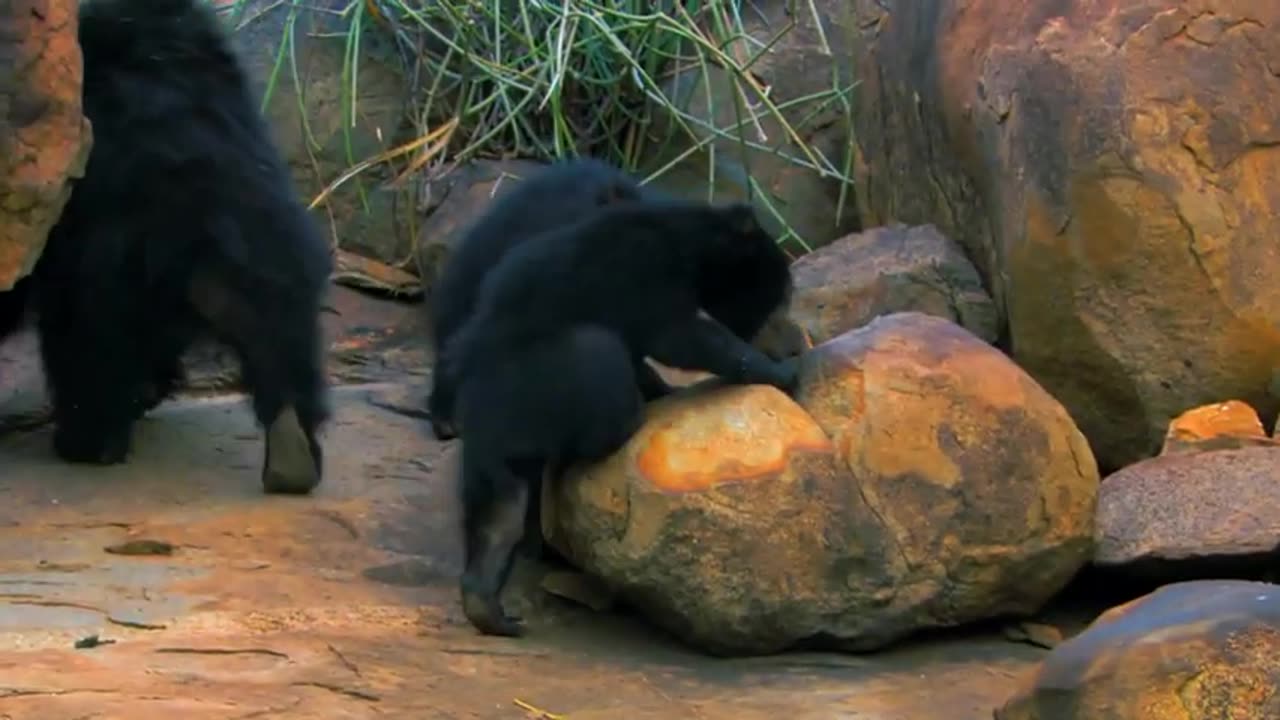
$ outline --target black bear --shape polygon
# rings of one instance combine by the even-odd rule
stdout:
[[[500,590],[510,572],[515,548],[522,540],[541,543],[539,496],[544,473],[554,478],[572,463],[601,460],[622,447],[642,423],[644,402],[638,388],[630,352],[618,334],[593,324],[569,326],[516,348],[461,379],[457,390],[458,416],[466,426],[461,458],[464,550],[469,563],[463,581],[463,608],[468,619],[485,634],[519,635],[521,620],[506,615],[499,601]]]
[[[578,158],[556,162],[538,169],[515,183],[513,188],[499,196],[463,234],[445,262],[432,294],[431,319],[433,342],[438,358],[445,353],[449,340],[471,313],[483,278],[510,249],[544,231],[564,226],[581,219],[607,204],[656,196],[652,191],[644,190],[633,177],[619,168],[594,158]],[[437,372],[427,403],[432,429],[437,439],[446,440],[457,436],[451,399],[454,392],[441,384]],[[651,400],[671,390],[649,365],[636,357],[636,369],[644,396]]]
[[[293,190],[290,174],[272,140],[244,72],[212,10],[201,0],[89,0],[80,8],[79,33],[84,65],[83,109],[93,126],[94,142],[83,178],[79,179],[30,279],[43,364],[54,408],[54,450],[69,461],[112,465],[127,459],[133,422],[171,392],[180,377],[182,351],[198,336],[207,333],[234,348],[266,440],[261,482],[267,492],[307,493],[321,481],[322,452],[315,433],[328,414],[319,317],[332,266],[328,244]]]
[[[512,553],[525,533],[530,498],[539,486],[541,463],[552,461],[562,466],[579,458],[564,456],[563,447],[572,447],[575,434],[594,430],[616,442],[594,442],[595,460],[622,445],[638,425],[639,410],[609,415],[620,403],[610,384],[622,379],[617,353],[633,358],[648,356],[676,368],[708,371],[729,382],[770,384],[790,392],[796,381],[796,361],[774,362],[742,338],[752,336],[789,299],[792,286],[788,258],[758,222],[749,205],[737,204],[719,207],[670,199],[611,204],[578,222],[540,234],[509,250],[484,278],[474,312],[454,334],[437,371],[444,382],[458,389],[457,408],[464,431],[461,477],[466,557],[460,585],[464,611],[475,627],[489,634],[519,634],[521,623],[503,612],[499,597],[510,568]],[[565,340],[585,325],[616,335],[618,347],[607,353]],[[572,349],[581,357],[558,357]]]

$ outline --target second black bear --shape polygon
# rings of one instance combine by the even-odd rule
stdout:
[[[321,481],[322,452],[315,433],[328,414],[319,317],[333,262],[326,241],[295,194],[290,174],[273,142],[241,66],[212,10],[201,0],[91,0],[80,7],[79,35],[84,61],[84,109],[96,136],[83,178],[79,179],[30,279],[44,368],[54,407],[54,449],[67,461],[109,464],[127,459],[133,422],[172,390],[180,375],[180,356],[193,339],[208,332],[236,350],[257,418],[266,433],[262,483],[267,492],[307,493]]]
[[[469,563],[462,594],[465,616],[485,634],[515,635],[521,632],[521,620],[507,615],[499,602],[499,592],[509,574],[514,556],[512,549],[523,540],[540,543],[540,491],[544,473],[554,478],[573,463],[599,461],[622,447],[642,423],[644,400],[639,392],[630,351],[615,332],[590,324],[569,327],[516,348],[478,372],[467,375],[458,385],[458,416],[469,430],[462,440],[461,471],[465,480],[460,489],[463,510],[464,551]]]
[[[463,234],[445,262],[431,297],[431,328],[438,359],[445,353],[450,338],[472,313],[482,280],[510,249],[544,231],[568,225],[611,203],[638,200],[651,195],[631,175],[612,165],[594,158],[577,158],[556,162],[537,169],[497,198]],[[441,381],[436,373],[427,403],[432,429],[437,439],[446,440],[458,436],[451,399],[454,392]],[[649,400],[664,394],[671,390],[647,363],[637,358],[636,367],[642,391]]]
[[[760,225],[749,205],[716,206],[671,200],[612,204],[576,223],[534,237],[507,252],[485,277],[474,312],[454,335],[437,371],[448,386],[459,388],[459,416],[464,426],[461,482],[467,556],[461,582],[462,603],[470,621],[484,633],[518,634],[520,623],[503,612],[499,599],[515,547],[523,536],[529,501],[541,478],[539,461],[550,461],[584,424],[578,418],[595,414],[591,421],[613,436],[635,427],[632,410],[609,417],[610,400],[593,401],[618,377],[616,353],[652,358],[676,368],[708,371],[729,382],[770,384],[790,392],[796,381],[796,361],[775,362],[746,341],[789,299],[792,286],[788,257]],[[601,354],[605,369],[592,374],[591,361],[558,359],[547,339],[562,339],[581,326],[599,327],[616,335],[623,349]],[[546,370],[571,370],[587,379],[554,376]],[[550,355],[537,363],[526,360],[535,347]],[[722,320],[701,315],[702,308],[713,308]],[[495,383],[503,388],[500,395],[482,391]],[[526,464],[520,472],[511,472],[516,458]],[[582,412],[573,403],[584,403],[590,412]],[[554,446],[539,443],[554,437]]]

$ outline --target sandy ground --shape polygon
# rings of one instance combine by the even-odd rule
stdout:
[[[243,396],[219,390],[227,374],[212,354],[192,377],[205,390],[166,402],[138,425],[131,462],[107,469],[70,466],[51,457],[48,426],[35,421],[43,402],[33,340],[23,335],[0,347],[0,429],[0,481],[0,720],[144,719],[171,712],[182,718],[430,718],[711,719],[987,720],[1043,650],[1009,642],[990,632],[939,639],[869,656],[806,653],[722,661],[686,649],[634,617],[593,612],[538,591],[536,568],[519,571],[511,606],[529,619],[530,634],[519,640],[479,637],[460,614],[454,582],[461,563],[453,482],[456,447],[433,441],[424,422],[400,410],[420,397],[427,364],[416,309],[338,290],[330,326],[336,414],[325,433],[327,480],[311,498],[263,496],[257,480],[262,444]],[[150,540],[168,544],[168,555],[120,555],[121,543]],[[92,636],[104,644],[78,649],[76,643]]]

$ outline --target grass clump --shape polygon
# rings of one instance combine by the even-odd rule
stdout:
[[[756,11],[750,0],[351,0],[336,12],[344,18],[344,123],[348,131],[356,124],[362,44],[370,33],[381,33],[398,48],[414,110],[415,139],[353,165],[315,200],[366,169],[384,162],[397,165],[397,181],[425,172],[436,178],[464,161],[479,157],[528,157],[545,160],[583,154],[601,157],[633,170],[645,165],[649,181],[699,152],[707,160],[708,188],[715,186],[716,153],[737,147],[747,168],[748,150],[769,153],[851,186],[851,156],[830,159],[804,141],[805,124],[817,116],[839,115],[851,133],[849,86],[841,86],[834,59],[830,89],[778,104],[751,69],[753,65],[793,28],[798,12],[809,12],[823,46],[827,44],[816,8],[790,2],[790,22],[764,40],[746,33],[744,13]],[[705,94],[704,112],[694,114],[673,95],[671,77],[678,72],[695,73]],[[751,177],[745,178],[752,191],[796,240],[806,246]],[[276,73],[297,67],[291,60],[293,43],[285,38],[267,91],[271,93]],[[713,75],[727,79],[729,89],[712,97]],[[307,0],[293,0],[289,12],[305,11]],[[735,121],[719,126],[712,118],[728,115]],[[838,213],[844,212],[847,190],[842,190]],[[239,13],[244,0],[235,0],[229,12]],[[731,101],[731,113],[715,107]]]

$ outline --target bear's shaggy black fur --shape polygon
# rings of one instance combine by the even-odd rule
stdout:
[[[540,544],[540,492],[544,471],[555,477],[570,464],[600,460],[621,448],[642,423],[644,401],[638,389],[630,352],[617,334],[596,325],[575,325],[529,343],[485,366],[485,371],[468,375],[459,383],[457,399],[460,418],[469,430],[463,439],[461,471],[466,481],[461,484],[465,551],[469,563],[463,591],[464,613],[483,633],[503,635],[519,635],[521,620],[507,615],[499,603],[499,591],[510,571],[514,547],[523,540]]]
[[[68,461],[111,464],[127,459],[133,422],[172,391],[180,378],[180,356],[193,339],[207,332],[236,350],[257,419],[266,432],[262,480],[266,492],[309,493],[321,480],[322,452],[315,433],[328,414],[319,316],[332,262],[327,243],[299,200],[242,69],[214,13],[200,0],[90,0],[81,6],[79,36],[84,58],[84,112],[92,123],[95,138],[84,177],[78,180],[31,278],[43,362],[54,407],[54,451]]]
[[[534,237],[508,251],[484,279],[474,313],[454,335],[437,371],[445,382],[459,388],[458,409],[464,430],[461,492],[464,498],[466,564],[461,581],[462,606],[472,624],[485,633],[518,634],[521,623],[505,614],[499,599],[516,545],[523,536],[530,497],[541,476],[528,466],[513,472],[512,457],[549,461],[573,442],[575,434],[597,427],[614,442],[593,443],[597,459],[621,446],[638,425],[635,412],[609,414],[619,401],[607,385],[621,378],[616,355],[648,356],[676,368],[708,371],[729,382],[770,384],[790,392],[796,380],[795,361],[774,362],[741,337],[751,337],[776,310],[788,302],[792,286],[788,258],[758,222],[750,206],[737,204],[721,207],[669,200],[609,204],[581,221]],[[621,348],[586,360],[590,347],[574,345],[583,358],[556,358],[562,340],[584,325],[614,333]],[[703,317],[700,309],[714,309],[720,318]],[[499,393],[482,390],[497,384]]]
[[[500,195],[464,233],[446,261],[432,294],[431,313],[433,342],[439,358],[446,351],[449,340],[471,313],[484,277],[510,249],[542,232],[567,225],[583,218],[607,204],[653,196],[654,192],[643,189],[631,175],[608,163],[592,158],[578,158],[549,164],[514,182],[514,187]],[[453,396],[452,388],[442,387],[437,372],[427,402],[433,432],[439,440],[457,437],[453,408],[445,399]],[[642,392],[648,400],[670,392],[669,387],[642,358],[634,358]]]

